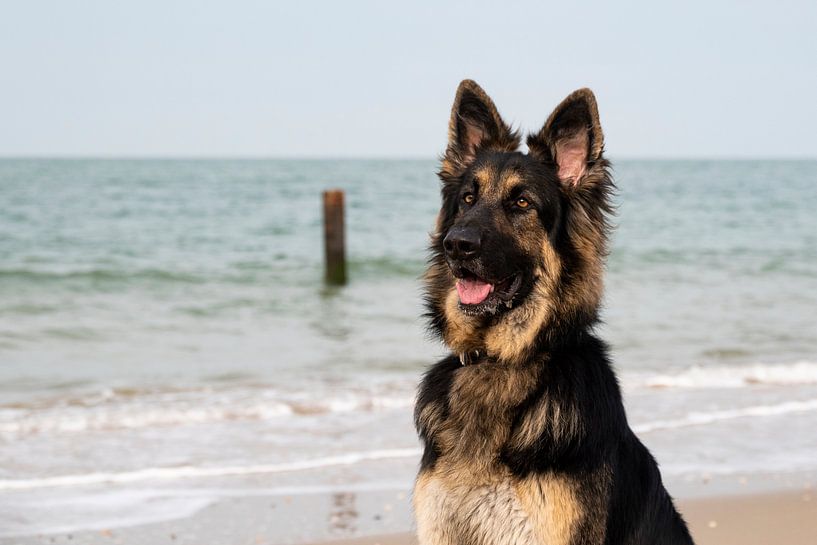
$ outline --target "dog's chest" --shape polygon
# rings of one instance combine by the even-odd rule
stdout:
[[[532,475],[523,479],[516,479],[499,467],[486,471],[477,471],[466,465],[448,465],[443,463],[434,470],[419,474],[414,493],[414,504],[420,545],[460,545],[464,543],[479,545],[566,545],[571,544],[587,512],[577,494],[576,483],[567,475],[551,474]]]
[[[536,385],[535,376],[529,369],[516,369],[505,366],[478,365],[457,369],[447,397],[447,407],[430,403],[420,410],[418,420],[439,453],[435,465],[420,473],[415,487],[414,504],[420,545],[569,545],[581,512],[574,485],[566,476],[538,474],[521,479],[514,477],[509,469],[497,461],[503,448],[510,441],[514,412]],[[532,433],[541,431],[537,425]]]
[[[467,543],[477,545],[531,545],[538,543],[529,517],[521,502],[514,486],[507,480],[486,480],[482,482],[458,482],[456,477],[439,477],[433,476],[420,476],[415,488],[414,501],[420,543],[440,545]]]
[[[438,411],[427,420],[429,431],[440,449],[449,459],[483,463],[488,463],[496,459],[499,451],[508,438],[514,409],[522,402],[535,383],[535,378],[529,370],[521,370],[495,364],[480,364],[457,369],[447,399],[446,411]],[[432,405],[432,411],[438,408]]]

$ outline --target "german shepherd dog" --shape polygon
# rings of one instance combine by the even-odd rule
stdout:
[[[466,79],[457,90],[449,125],[449,141],[441,165],[442,206],[431,242],[431,257],[425,280],[429,324],[453,353],[427,370],[419,390],[414,419],[425,448],[413,498],[419,540],[422,545],[467,545],[692,544],[691,535],[664,487],[655,460],[628,426],[618,384],[604,343],[593,333],[598,320],[614,187],[603,151],[603,138],[595,97],[589,89],[578,89],[557,106],[540,131],[527,137],[528,154],[519,153],[520,137],[505,124],[491,99],[475,82]]]

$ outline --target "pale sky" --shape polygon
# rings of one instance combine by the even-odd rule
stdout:
[[[738,158],[817,157],[817,1],[665,2],[514,2],[258,1],[33,1],[3,2],[0,19],[0,156],[75,156],[435,157],[444,147],[450,106],[459,80],[472,77],[494,98],[504,118],[527,131],[538,129],[557,102],[576,87],[589,86],[597,93],[609,156],[624,158],[721,157]]]

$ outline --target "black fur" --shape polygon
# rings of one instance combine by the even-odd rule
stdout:
[[[420,388],[416,404],[417,415],[421,408],[433,402],[439,401],[442,407],[442,418],[448,417],[448,409],[447,396],[456,370],[461,367],[461,363],[457,357],[452,355],[442,360],[427,371],[423,381],[424,387]],[[440,453],[438,448],[433,439],[417,421],[418,430],[425,445],[420,467],[432,469]]]
[[[589,481],[600,468],[612,468],[613,481],[607,493],[606,534],[605,545],[693,544],[692,539],[683,520],[676,510],[664,486],[655,459],[628,427],[617,381],[609,363],[605,344],[588,331],[578,332],[554,351],[548,361],[540,366],[538,384],[527,400],[515,409],[518,421],[542,395],[558,402],[564,414],[574,411],[581,423],[579,433],[557,440],[551,434],[543,433],[533,447],[521,450],[506,447],[500,454],[500,461],[507,466],[516,477],[523,478],[532,473],[553,471],[572,475],[579,481]],[[418,415],[429,402],[440,402],[446,408],[448,392],[455,374],[462,366],[456,356],[449,356],[430,368],[420,386],[416,409]],[[425,447],[420,471],[432,470],[440,454],[432,438],[418,424]],[[592,495],[597,488],[591,480],[585,484]]]
[[[477,365],[514,365],[532,372],[536,383],[508,411],[511,416],[508,440],[495,451],[496,461],[521,481],[537,474],[559,474],[578,484],[578,498],[589,515],[581,522],[589,531],[577,530],[571,543],[603,545],[693,544],[690,534],[663,485],[656,461],[628,426],[618,383],[604,343],[595,336],[601,294],[599,280],[605,255],[612,186],[606,160],[602,157],[603,141],[594,99],[589,90],[578,91],[562,102],[541,131],[528,139],[530,154],[514,151],[518,138],[502,121],[488,96],[471,81],[462,84],[453,109],[449,147],[442,161],[442,205],[436,234],[432,237],[429,281],[425,297],[430,330],[445,340],[450,318],[444,302],[451,289],[459,266],[469,266],[479,278],[494,279],[519,271],[524,280],[514,296],[514,305],[524,304],[540,278],[534,278],[534,268],[545,258],[524,248],[547,243],[558,256],[559,276],[552,290],[556,310],[541,325],[521,361],[510,363],[482,355]],[[458,355],[450,355],[429,369],[420,386],[414,417],[425,448],[420,472],[432,472],[445,455],[421,416],[428,407],[435,408],[434,417],[443,423],[450,415],[450,391],[462,367]],[[561,178],[556,151],[564,140],[573,138],[587,130],[587,170],[571,185]],[[442,240],[453,226],[474,225],[481,230],[483,242],[479,256],[463,263],[447,255]],[[483,203],[480,182],[474,178],[479,172],[512,173],[519,182],[499,197]],[[532,416],[546,399],[548,420],[539,424],[539,436],[520,445],[512,441],[518,428]],[[497,325],[511,306],[486,311],[481,317],[482,332]],[[604,529],[602,542],[583,537],[596,534],[591,527]],[[531,206],[520,209],[512,204],[523,194]],[[472,193],[476,199],[466,204],[462,195]]]

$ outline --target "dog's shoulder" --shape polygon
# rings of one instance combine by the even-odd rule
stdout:
[[[462,365],[458,358],[452,354],[429,367],[425,373],[419,387],[415,408],[415,418],[419,415],[423,408],[433,403],[445,403],[449,391],[454,378],[454,374]]]
[[[507,443],[501,454],[502,461],[518,476],[555,470],[593,470],[604,464],[622,435],[628,431],[619,386],[608,357],[606,344],[592,334],[585,333],[555,349],[541,367],[537,387],[515,411]]]
[[[420,384],[415,405],[414,417],[416,427],[425,447],[421,461],[421,470],[432,468],[440,454],[439,446],[434,438],[435,432],[446,418],[449,412],[448,395],[457,369],[462,367],[457,356],[451,355],[431,366],[426,372]]]

